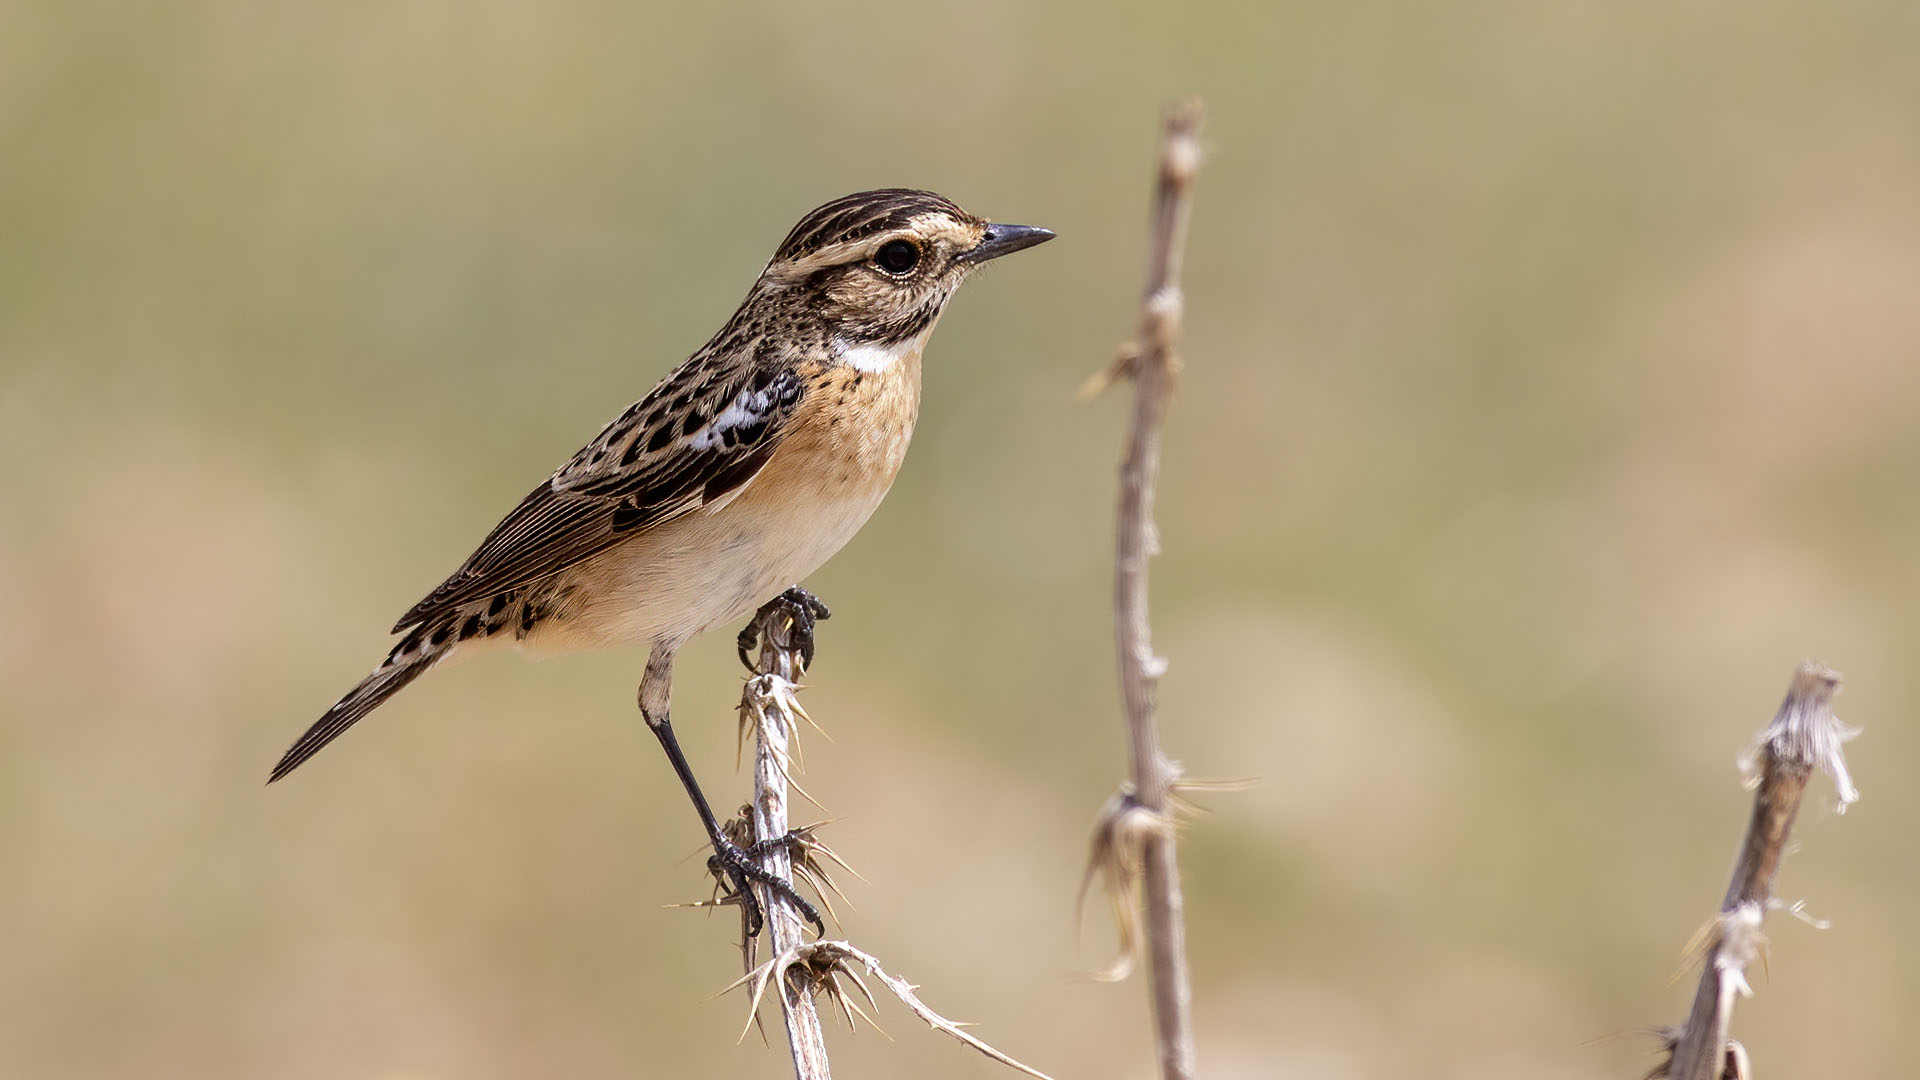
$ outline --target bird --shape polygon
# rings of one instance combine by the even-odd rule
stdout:
[[[929,191],[889,187],[830,200],[802,217],[784,238],[731,318],[706,342],[519,501],[454,572],[401,616],[391,632],[400,636],[383,661],[298,738],[270,772],[269,784],[282,779],[387,700],[447,659],[508,645],[535,654],[618,647],[649,649],[637,696],[639,709],[692,802],[715,852],[711,864],[726,875],[756,934],[762,919],[747,881],[758,881],[798,901],[786,884],[772,881],[724,834],[676,738],[670,719],[671,675],[676,652],[699,634],[779,603],[804,633],[827,609],[797,584],[845,545],[876,510],[902,466],[919,412],[923,351],[960,283],[985,263],[1054,238],[1046,228],[990,222]]]

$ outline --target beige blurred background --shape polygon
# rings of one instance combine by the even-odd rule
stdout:
[[[1920,8],[1909,1],[1187,5],[450,3],[0,3],[0,455],[0,1076],[95,1078],[778,1077],[786,1062],[740,1030],[731,920],[662,908],[704,894],[698,828],[631,703],[640,655],[485,660],[433,674],[283,785],[260,785],[277,754],[387,648],[383,630],[540,477],[721,323],[790,222],[821,200],[861,187],[914,184],[1061,236],[970,284],[935,339],[917,448],[884,511],[812,584],[836,607],[807,703],[837,741],[811,740],[806,784],[840,820],[830,839],[864,871],[848,932],[989,1038],[1061,1078],[1150,1075],[1143,988],[1070,982],[1113,947],[1098,920],[1075,950],[1071,914],[1088,823],[1123,771],[1107,612],[1112,486],[1123,404],[1070,398],[1133,326],[1158,108],[1191,91],[1211,108],[1189,260],[1188,366],[1168,432],[1155,596],[1168,747],[1199,777],[1261,776],[1258,789],[1210,796],[1185,845],[1201,1067],[1209,1078],[1621,1078],[1652,1064],[1640,1026],[1677,1020],[1690,991],[1666,981],[1720,893],[1747,807],[1732,762],[1807,655],[1844,671],[1862,803],[1841,820],[1820,782],[1779,886],[1834,927],[1773,920],[1770,965],[1735,1021],[1765,1076],[1904,1076],[1920,994],[1914,909],[1920,563]],[[682,660],[675,716],[718,802],[734,801],[732,643],[715,634]],[[846,1076],[992,1077],[996,1068],[883,1007],[891,1035],[834,1036]]]

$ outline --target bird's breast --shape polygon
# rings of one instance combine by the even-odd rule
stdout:
[[[793,427],[766,466],[731,503],[712,512],[712,519],[725,522],[732,547],[722,574],[727,601],[713,606],[703,628],[737,619],[783,589],[804,579],[843,547],[876,511],[902,466],[918,414],[921,358],[916,352],[885,372],[863,372],[842,364],[809,374],[809,388]]]
[[[887,493],[904,460],[918,413],[921,359],[916,352],[884,371],[863,372],[842,363],[800,370],[807,387],[791,427],[766,465],[732,498],[650,529],[568,574],[578,605],[552,621],[543,641],[523,643],[523,647],[566,649],[684,639],[742,618],[782,590],[801,581],[842,548],[867,521]]]
[[[791,429],[763,471],[748,486],[741,499],[770,502],[790,500],[803,505],[817,499],[859,499],[870,494],[877,501],[891,485],[904,460],[917,418],[920,390],[920,355],[916,350],[882,371],[868,371],[846,364],[825,365],[803,373],[808,385]]]

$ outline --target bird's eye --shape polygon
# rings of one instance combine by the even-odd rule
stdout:
[[[881,246],[874,257],[875,264],[891,275],[904,275],[912,271],[917,265],[920,259],[920,249],[908,240],[893,240]]]

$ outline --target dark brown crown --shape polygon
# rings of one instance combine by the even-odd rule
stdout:
[[[904,227],[914,217],[931,212],[944,212],[963,222],[973,218],[947,198],[932,192],[908,189],[879,189],[847,195],[824,204],[803,217],[777,249],[774,257],[776,261],[801,258],[831,244],[846,242],[877,233]]]

